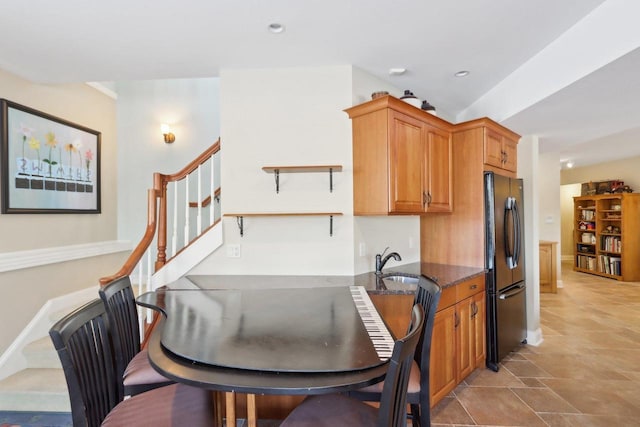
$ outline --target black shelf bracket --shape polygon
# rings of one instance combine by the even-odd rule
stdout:
[[[244,234],[243,221],[243,216],[237,216],[236,218],[238,227],[239,229],[240,235],[242,238]]]
[[[329,218],[329,235],[332,236],[333,236],[333,215],[330,215]]]
[[[334,191],[333,190],[333,168],[329,168],[329,176],[330,188],[330,192]]]
[[[275,169],[274,172],[275,181],[276,185],[276,193],[279,193],[279,179],[280,173],[279,169]]]

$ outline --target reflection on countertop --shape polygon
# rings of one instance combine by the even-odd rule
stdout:
[[[206,289],[240,289],[263,288],[289,288],[339,286],[364,286],[370,294],[414,294],[416,286],[414,285],[397,282],[382,281],[381,277],[396,274],[423,275],[433,280],[443,288],[456,285],[461,282],[484,274],[484,268],[430,263],[410,263],[383,270],[383,275],[378,277],[374,272],[365,273],[354,276],[308,276],[268,275],[190,275],[186,277],[188,281],[169,285],[169,287],[186,287],[190,284],[196,287]]]

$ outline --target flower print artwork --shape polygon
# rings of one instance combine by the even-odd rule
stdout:
[[[0,214],[47,213],[100,213],[100,143],[101,133],[90,129],[13,102],[5,99],[0,99],[0,115],[2,123],[0,130],[0,181],[4,185],[0,186]]]
[[[72,179],[72,155],[73,153],[76,149],[74,145],[75,144],[69,143],[64,145],[64,148],[69,154],[68,177],[70,179]]]
[[[36,151],[37,157],[37,163],[36,161],[32,161],[31,169],[32,173],[37,174],[39,173],[41,168],[40,163],[40,141],[35,138],[36,137],[31,137],[28,141],[29,146],[32,150]]]
[[[20,167],[22,174],[26,173],[27,165],[27,159],[25,155],[25,149],[26,141],[31,138],[32,134],[33,134],[34,130],[23,123],[21,123],[17,131],[22,137],[22,158],[18,160],[20,160]]]
[[[87,181],[91,181],[91,173],[90,168],[91,160],[93,160],[93,153],[90,149],[85,152],[86,172],[86,177]]]
[[[46,140],[45,144],[49,149],[48,158],[43,159],[43,162],[48,164],[48,176],[51,177],[52,175],[52,167],[58,164],[56,161],[52,160],[52,154],[58,143],[55,136],[54,132],[48,132],[45,136]]]

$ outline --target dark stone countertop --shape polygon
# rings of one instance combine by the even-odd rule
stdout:
[[[379,276],[375,276],[374,271],[353,276],[296,276],[274,275],[190,275],[186,277],[188,281],[200,288],[207,289],[291,288],[304,287],[349,286],[356,285],[365,287],[370,294],[386,294],[390,295],[399,294],[413,294],[416,286],[398,283],[390,283],[382,284]],[[403,265],[394,266],[383,270],[383,276],[395,273],[414,275],[423,275],[433,280],[443,288],[453,286],[463,281],[484,274],[484,268],[430,263],[412,263]],[[184,287],[184,284],[176,284],[176,287]]]

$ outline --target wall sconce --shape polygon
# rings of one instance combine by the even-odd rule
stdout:
[[[172,133],[170,128],[168,124],[161,124],[161,131],[164,137],[164,142],[167,143],[173,143],[175,140],[175,135]]]

